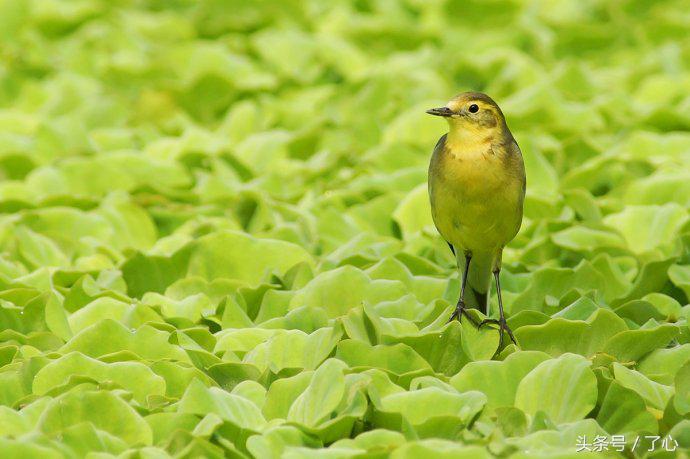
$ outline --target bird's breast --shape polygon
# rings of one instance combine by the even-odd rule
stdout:
[[[444,187],[450,192],[456,194],[464,200],[482,200],[488,196],[494,196],[506,186],[507,173],[504,161],[489,148],[482,151],[466,151],[459,154],[449,150],[442,161],[438,176],[439,185]]]
[[[522,184],[509,170],[505,160],[489,148],[482,150],[467,150],[460,152],[447,150],[433,161],[430,167],[429,186],[433,218],[438,230],[449,242],[464,248],[474,250],[492,250],[504,244],[513,237],[519,227],[522,215]]]

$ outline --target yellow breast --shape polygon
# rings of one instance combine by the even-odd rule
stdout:
[[[522,216],[522,182],[509,170],[510,164],[500,152],[493,151],[490,144],[479,141],[459,145],[449,142],[443,152],[434,155],[429,173],[429,187],[433,219],[439,231],[445,239],[454,245],[468,250],[492,252],[501,248],[516,235]]]

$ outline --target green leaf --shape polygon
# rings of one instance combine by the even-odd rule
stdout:
[[[606,288],[606,278],[587,261],[583,261],[574,268],[542,268],[534,273],[527,288],[520,293],[513,301],[510,310],[514,313],[527,309],[543,310],[546,305],[546,300],[550,297],[560,300],[568,291],[574,288],[584,291],[591,289],[603,292]]]
[[[3,0],[0,4],[0,16],[2,20],[0,23],[0,30],[2,30],[0,37],[0,41],[9,41],[22,29],[24,24],[30,13],[30,3],[27,1],[13,1]],[[10,448],[9,444],[5,447]],[[39,450],[42,448],[36,448]]]
[[[27,413],[14,410],[6,406],[0,406],[0,427],[5,434],[4,435],[11,437],[18,437],[32,430],[34,426],[29,417],[25,414]]]
[[[613,362],[613,370],[615,378],[621,385],[636,392],[645,400],[647,404],[659,410],[663,410],[674,392],[674,388],[652,381],[639,372],[629,369],[618,363]]]
[[[471,362],[466,365],[454,376],[450,380],[450,384],[460,392],[475,390],[485,393],[487,397],[487,409],[493,410],[499,407],[506,407],[515,405],[515,397],[520,381],[538,365],[548,359],[548,355],[542,352],[528,351],[511,353],[504,361],[489,361]],[[485,383],[491,381],[490,386]]]
[[[102,430],[121,439],[130,445],[150,445],[152,441],[152,432],[148,425],[135,410],[119,397],[108,391],[83,391],[75,390],[66,393],[52,400],[46,407],[38,423],[38,427],[41,431],[52,435],[59,434],[69,427],[85,422],[90,422],[98,429]]]
[[[405,293],[403,283],[379,280],[372,281],[364,272],[351,266],[345,266],[319,274],[302,289],[297,292],[290,302],[290,309],[305,306],[324,309],[331,319],[345,314],[351,309],[361,304],[365,301],[378,302],[397,299]]]
[[[24,215],[22,222],[33,231],[49,238],[57,244],[63,252],[71,257],[77,253],[79,249],[80,241],[86,238],[90,238],[107,243],[113,240],[113,231],[109,226],[107,221],[99,215],[95,215],[68,207],[54,207],[37,209]]]
[[[558,356],[565,353],[575,353],[585,356],[590,356],[605,349],[610,338],[617,336],[622,332],[626,332],[627,328],[623,320],[609,310],[601,308],[595,311],[586,321],[555,318],[541,325],[529,325],[518,328],[514,334],[524,350],[537,350],[545,352],[553,356]]]
[[[677,412],[684,415],[690,412],[690,365],[686,363],[681,367],[679,368],[675,376],[674,381],[675,395],[673,399],[674,406]]]
[[[393,451],[405,443],[405,437],[398,432],[382,429],[375,429],[359,434],[355,439],[343,439],[334,443],[331,447],[349,447],[355,449],[363,449],[371,453],[375,453],[385,454]]]
[[[156,241],[157,237],[157,231],[154,223],[151,217],[144,209],[130,202],[123,195],[112,194],[102,203],[98,212],[109,224],[114,247],[119,249],[130,248],[137,250],[146,250],[152,247]]]
[[[46,394],[53,388],[66,383],[70,377],[75,375],[89,377],[100,382],[112,381],[132,393],[139,403],[146,404],[146,398],[150,395],[165,395],[165,380],[150,370],[146,365],[136,362],[118,362],[107,364],[91,358],[77,352],[73,352],[51,362],[39,370],[34,377],[32,388],[34,393],[38,395]]]
[[[74,333],[78,333],[90,326],[104,319],[111,319],[117,321],[123,321],[128,313],[132,312],[134,308],[132,305],[110,297],[100,297],[90,302],[80,309],[71,314],[68,320],[70,328]]]
[[[590,362],[580,356],[567,353],[556,359],[547,360],[539,364],[522,379],[518,385],[515,397],[515,406],[531,416],[535,416],[538,411],[543,411],[556,424],[575,421],[583,418],[594,408],[597,398],[597,386],[596,379],[590,368]]]
[[[58,451],[32,443],[21,440],[4,438],[0,438],[0,453],[5,457],[12,458],[35,457],[43,457],[49,459],[58,459],[64,456],[58,452]]]
[[[486,403],[486,396],[478,391],[471,391],[460,394],[450,392],[434,387],[430,387],[411,391],[394,393],[381,398],[378,410],[389,413],[399,413],[403,420],[410,423],[413,427],[416,433],[422,437],[441,437],[452,438],[478,415]]]
[[[161,315],[167,319],[185,319],[192,323],[196,323],[204,316],[209,315],[216,310],[208,297],[202,293],[192,295],[180,300],[174,300],[153,292],[147,292],[141,300],[144,305],[155,308],[160,311]]]
[[[232,423],[241,428],[253,431],[260,431],[266,422],[258,407],[251,402],[242,397],[224,391],[216,387],[207,387],[195,378],[190,384],[179,402],[178,413],[189,413],[203,416],[209,413],[214,413],[224,420]]]
[[[307,446],[316,448],[322,445],[296,427],[287,425],[282,425],[269,428],[260,435],[253,435],[247,441],[247,450],[255,457],[280,457],[288,446]]]
[[[668,435],[677,440],[682,447],[686,448],[690,441],[690,420],[681,420],[670,430]]]
[[[668,271],[668,275],[673,284],[682,290],[685,294],[686,298],[690,299],[690,265],[672,265]]]
[[[381,368],[395,375],[402,375],[410,372],[424,370],[432,371],[430,365],[410,347],[404,344],[371,346],[360,341],[354,340],[342,340],[337,344],[336,357],[352,367]]]
[[[436,372],[451,375],[457,373],[467,362],[491,359],[498,345],[498,334],[488,327],[478,330],[466,320],[459,324],[451,323],[441,332],[434,330],[423,332],[416,332],[412,335],[397,337],[383,336],[382,343],[401,343],[407,345],[426,360]]]
[[[674,262],[676,258],[668,258],[658,261],[652,261],[644,264],[639,272],[631,289],[625,296],[612,301],[612,305],[616,306],[648,294],[658,292],[667,282],[669,278],[668,269]]]
[[[620,232],[625,239],[630,250],[639,254],[651,251],[655,249],[664,249],[664,253],[672,254],[674,250],[672,246],[678,231],[689,219],[686,209],[674,203],[669,203],[662,206],[628,206],[620,213],[607,215],[603,220],[604,224]]]
[[[393,218],[400,228],[404,237],[407,238],[418,232],[428,228],[433,228],[429,198],[426,184],[422,184],[413,189],[398,205],[393,214]]]
[[[177,164],[154,159],[134,152],[118,152],[94,157],[79,157],[68,160],[60,164],[56,172],[64,191],[78,196],[100,196],[115,190],[129,191],[139,186],[149,185],[153,187],[172,188],[184,186],[190,182],[186,171]],[[55,193],[55,184],[35,179],[36,192],[42,195],[50,195]]]
[[[253,349],[258,345],[273,336],[280,334],[285,332],[280,330],[259,328],[241,328],[237,329],[227,329],[219,332],[216,337],[216,344],[214,349],[214,353],[225,351],[229,351],[240,354],[243,354]]]
[[[197,379],[208,385],[212,384],[211,378],[200,370],[188,363],[175,362],[166,360],[158,360],[150,364],[151,370],[158,375],[165,379],[165,396],[173,398],[180,398],[193,379]]]
[[[265,342],[258,345],[246,355],[244,362],[255,364],[260,369],[269,369],[273,374],[287,368],[315,369],[324,360],[330,355],[341,337],[342,331],[338,328],[324,327],[308,335],[298,330],[291,330],[280,333],[274,335]]]
[[[656,419],[646,408],[644,399],[634,391],[623,386],[618,381],[612,381],[604,397],[602,405],[597,415],[597,421],[603,429],[612,434],[629,434],[648,433],[655,434],[658,428],[658,424]]]
[[[124,262],[121,267],[124,279],[127,285],[127,294],[136,298],[140,298],[147,292],[164,293],[169,286],[187,273],[190,254],[190,249],[184,248],[174,253],[171,257],[151,255],[150,257],[140,253],[135,254]]]
[[[19,225],[15,230],[17,241],[17,247],[18,253],[22,260],[32,267],[37,268],[41,266],[68,266],[68,258],[51,239]]]
[[[345,385],[343,371],[346,367],[341,360],[329,359],[322,364],[313,374],[311,381],[305,390],[292,404],[287,415],[287,420],[295,422],[311,427],[315,427],[330,417],[331,413],[335,411],[343,396]]]
[[[615,233],[581,226],[573,226],[553,234],[552,239],[556,245],[573,251],[592,252],[601,248],[618,248],[625,247],[625,240],[620,236]]]
[[[656,349],[642,359],[637,366],[638,371],[654,381],[668,385],[672,384],[675,376],[679,370],[686,362],[690,361],[690,344],[685,344],[665,349]]]
[[[202,237],[192,244],[188,274],[200,276],[205,279],[210,280],[225,278],[242,281],[252,285],[257,285],[272,271],[283,273],[293,266],[301,262],[311,262],[311,256],[303,249],[297,245],[277,240],[256,238],[240,232],[224,231]]]
[[[176,430],[192,431],[199,421],[199,417],[188,413],[170,412],[158,412],[146,416],[145,420],[153,433],[153,443],[158,445],[168,441]]]
[[[115,454],[122,453],[129,448],[124,441],[105,432],[99,430],[89,423],[81,423],[67,427],[61,432],[60,439],[62,444],[76,454],[80,454],[85,455],[90,453],[99,452]]]
[[[687,197],[690,190],[689,182],[690,174],[683,170],[669,171],[663,171],[659,170],[650,176],[642,178],[632,184],[626,189],[624,197],[625,202],[632,204],[655,204],[662,205],[671,202],[675,202],[682,205],[687,204]],[[662,137],[658,140],[663,140],[671,135]]]
[[[73,335],[74,330],[73,330],[69,321],[68,316],[63,306],[61,299],[56,294],[49,294],[46,300],[45,309],[45,320],[47,328],[57,336],[64,340],[70,339]]]
[[[573,444],[577,444],[578,437],[583,437],[589,439],[593,439],[597,436],[608,436],[606,432],[592,419],[585,419],[580,421],[564,424],[555,429],[540,429],[523,437],[519,437],[508,439],[507,443],[523,451],[528,451],[532,454],[521,452],[513,456],[523,459],[527,459],[534,456],[533,450],[540,451],[537,457],[542,457],[546,458],[555,456],[569,458],[582,457],[583,454],[590,458],[599,457],[601,453],[584,451],[576,452],[573,451]]]
[[[621,362],[636,361],[653,350],[666,347],[679,333],[678,327],[670,324],[663,324],[656,327],[634,330],[629,330],[621,332],[610,338],[604,346],[603,351],[613,356]]]
[[[293,402],[299,396],[304,392],[312,380],[313,370],[299,373],[295,376],[278,379],[271,383],[268,389],[266,397],[266,401],[262,411],[267,420],[280,419],[286,419]]]
[[[92,357],[99,357],[121,351],[129,351],[143,358],[158,359],[172,359],[186,362],[190,360],[183,350],[170,344],[168,340],[169,334],[146,325],[132,332],[119,323],[109,319],[105,319],[87,328],[76,335],[60,349],[61,354],[76,351]]]
[[[266,389],[260,384],[254,381],[248,380],[242,382],[233,388],[232,393],[245,398],[255,404],[260,409],[262,408],[265,402],[266,394]]]
[[[487,459],[491,457],[490,453],[484,448],[479,446],[468,446],[462,445],[457,442],[437,439],[428,439],[426,440],[409,442],[394,451],[390,458],[395,459],[411,459],[429,457],[443,457],[455,459]]]

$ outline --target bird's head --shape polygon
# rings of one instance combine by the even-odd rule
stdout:
[[[469,134],[476,134],[485,137],[494,133],[499,134],[503,133],[506,126],[504,115],[494,100],[485,94],[477,92],[465,92],[456,96],[452,99],[443,107],[428,109],[426,113],[437,116],[443,117],[448,121],[451,131],[463,131]]]

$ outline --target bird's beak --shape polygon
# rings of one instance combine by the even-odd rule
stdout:
[[[437,108],[433,108],[425,111],[427,112],[425,113],[432,115],[445,117],[449,117],[453,115],[454,113],[450,108],[446,107],[441,107]]]

